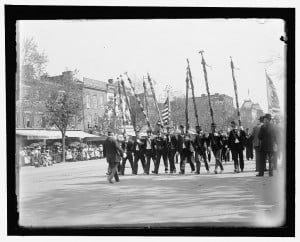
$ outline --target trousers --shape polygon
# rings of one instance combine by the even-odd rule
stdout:
[[[138,170],[138,161],[140,160],[144,171],[145,173],[145,157],[143,153],[135,153],[134,155],[133,170],[133,174],[137,174]]]
[[[190,164],[192,173],[194,170],[195,172],[195,167],[193,161],[193,152],[188,151],[187,149],[183,149],[183,150],[180,155],[180,169],[182,174],[186,173],[185,172],[185,166],[187,161]]]
[[[169,149],[167,155],[168,153],[168,157],[170,168],[170,172],[173,173],[171,172],[176,172],[175,161],[176,149]]]
[[[217,149],[219,150],[212,150],[212,151],[214,155],[216,160],[215,163],[215,169],[216,171],[219,166],[222,171],[224,170],[221,160],[221,149]]]
[[[162,156],[163,160],[165,169],[165,171],[168,171],[167,153],[167,151],[159,151],[156,153],[156,157],[155,170],[154,170],[157,175],[158,173],[159,167],[161,158]]]
[[[132,171],[132,173],[134,169],[133,166],[133,158],[132,153],[128,153],[127,151],[126,158],[122,158],[121,171],[120,171],[123,176],[125,172],[125,168],[126,162],[128,160],[130,164]]]
[[[239,170],[239,167],[242,171],[244,169],[244,165],[243,150],[241,149],[233,149],[231,150],[232,156],[232,158],[234,162],[234,168],[235,170]]]
[[[146,150],[145,153],[146,157],[145,172],[147,174],[149,174],[150,170],[150,162],[152,158],[154,165],[155,168],[156,164],[156,158],[155,153],[151,150]]]
[[[110,162],[109,165],[110,172],[109,175],[109,180],[112,180],[113,177],[116,179],[114,180],[118,182],[119,180],[119,178],[117,170],[119,163],[118,161],[118,163],[114,162]]]
[[[200,173],[201,162],[201,158],[202,156],[205,166],[206,169],[208,172],[209,168],[209,167],[206,155],[206,151],[204,150],[196,150],[195,153],[195,157],[196,169],[196,173]]]

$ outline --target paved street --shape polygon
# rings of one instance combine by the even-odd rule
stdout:
[[[255,226],[270,225],[282,215],[283,205],[279,190],[283,189],[282,176],[276,172],[274,177],[269,177],[266,171],[265,177],[256,177],[254,171],[255,161],[245,161],[245,172],[237,174],[233,174],[233,163],[224,165],[225,170],[224,174],[207,174],[202,166],[201,175],[191,174],[189,165],[186,166],[186,175],[172,174],[164,174],[163,164],[160,168],[161,174],[148,176],[140,174],[136,176],[131,175],[129,163],[126,168],[125,175],[120,177],[121,182],[109,184],[106,179],[107,164],[105,159],[96,160],[56,164],[51,167],[36,168],[32,167],[22,167],[20,171],[20,225],[28,226],[105,225],[132,225],[155,224],[160,226],[171,225],[208,225],[212,223],[221,223],[231,225],[248,225]],[[141,166],[138,173],[142,173]]]

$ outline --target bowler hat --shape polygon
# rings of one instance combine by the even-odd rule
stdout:
[[[180,125],[179,128],[184,128],[184,126],[182,125]]]
[[[259,119],[260,122],[263,122],[264,116],[260,116]]]
[[[231,125],[232,124],[236,125],[236,122],[235,121],[231,121]]]
[[[272,119],[271,114],[267,113],[268,114],[265,114],[264,118],[265,118],[269,120],[271,120]]]
[[[213,123],[212,122],[211,127],[216,127],[216,125],[217,124]]]

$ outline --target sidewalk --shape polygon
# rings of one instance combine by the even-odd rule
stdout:
[[[208,225],[221,223],[229,226],[235,224],[239,225],[260,226],[277,221],[282,214],[283,206],[283,195],[279,191],[283,189],[282,176],[276,172],[274,177],[268,177],[267,172],[265,177],[256,177],[254,171],[255,161],[245,161],[245,169],[243,173],[234,174],[232,162],[223,166],[225,170],[223,174],[206,174],[205,168],[201,167],[201,175],[191,174],[189,165],[187,163],[185,175],[173,174],[164,174],[164,166],[160,167],[160,175],[131,175],[130,168],[126,168],[124,176],[120,176],[120,183],[109,184],[106,179],[107,164],[105,159],[87,161],[56,164],[51,167],[40,168],[28,167],[22,167],[20,173],[20,220],[20,224],[26,226],[57,226],[80,225],[105,226],[105,225],[128,226],[132,225],[136,226],[155,225],[163,226],[193,224]],[[138,173],[142,173],[141,165]]]

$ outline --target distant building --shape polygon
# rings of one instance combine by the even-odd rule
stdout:
[[[252,129],[258,121],[259,117],[263,115],[263,111],[258,103],[254,103],[250,100],[252,99],[248,99],[244,101],[240,109],[242,126],[243,125],[246,128]]]
[[[102,120],[105,110],[105,106],[107,102],[107,83],[101,81],[83,77],[83,115],[84,131],[90,131],[93,129],[102,129],[103,120]]]
[[[71,76],[73,72],[69,71],[64,71],[61,75],[49,77],[44,75],[40,80],[30,80],[25,78],[18,84],[19,88],[18,92],[19,92],[18,98],[16,101],[16,128],[29,128],[34,129],[47,128],[51,128],[46,124],[44,115],[45,111],[45,100],[42,88],[58,88],[63,85],[63,79]],[[82,129],[82,122],[75,117],[73,117],[70,127],[67,128],[72,129]]]
[[[211,95],[211,103],[214,117],[214,121],[217,125],[218,130],[221,130],[225,131],[230,125],[230,121],[236,118],[236,110],[233,105],[233,98],[225,94],[216,93]],[[210,113],[208,99],[208,95],[203,94],[199,97],[195,97],[199,122],[200,125],[206,132],[210,131],[210,126],[212,121]],[[171,102],[171,119],[176,127],[181,124],[185,125],[185,98],[183,97],[181,98],[174,98]],[[193,99],[190,97],[188,101],[188,110],[189,122],[190,128],[194,129],[197,124],[194,108]]]

